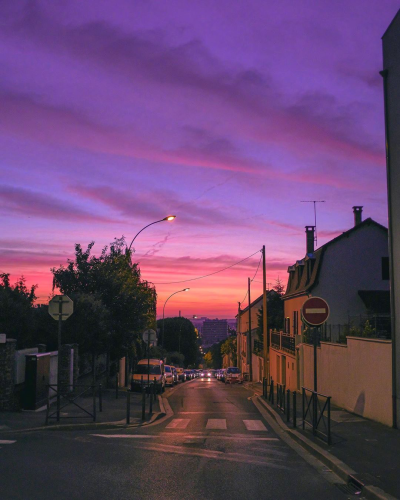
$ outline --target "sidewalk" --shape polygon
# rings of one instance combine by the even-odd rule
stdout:
[[[246,386],[258,395],[258,399],[281,427],[293,439],[327,465],[347,482],[362,486],[362,494],[368,498],[400,498],[400,431],[351,413],[333,405],[331,407],[331,420],[332,442],[330,446],[325,442],[312,434],[312,430],[303,430],[302,423],[301,394],[297,394],[297,426],[294,430],[292,421],[287,422],[287,418],[276,405],[276,393],[273,405],[262,397],[262,384],[247,383]]]
[[[5,412],[0,412],[0,433],[32,429],[65,430],[75,430],[101,427],[106,428],[115,428],[126,426],[127,410],[127,389],[120,389],[117,400],[115,389],[102,389],[102,412],[99,411],[99,399],[96,397],[96,422],[81,409],[71,403],[65,406],[67,402],[62,397],[61,402],[60,422],[56,422],[56,418],[51,418],[45,427],[46,413],[46,407],[35,411]],[[145,420],[142,422],[142,394],[133,391],[130,395],[130,426],[137,426],[150,423],[165,415],[161,399],[158,395],[153,401],[152,414],[149,414],[149,395],[146,395]],[[93,415],[93,400],[91,396],[78,398],[77,403],[84,409]],[[54,401],[50,408],[50,414],[54,414],[56,410],[56,405]]]

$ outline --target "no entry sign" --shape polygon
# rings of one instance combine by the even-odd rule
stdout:
[[[329,316],[329,307],[326,301],[319,297],[311,297],[306,300],[303,305],[302,310],[302,315],[303,319],[308,325],[313,326],[317,326],[321,325],[326,322]]]

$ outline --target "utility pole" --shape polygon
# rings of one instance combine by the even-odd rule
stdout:
[[[269,344],[268,339],[269,341],[267,326],[267,294],[266,271],[266,267],[265,244],[262,248],[263,266],[263,347],[264,369],[264,377],[269,379]]]
[[[252,379],[252,343],[251,322],[251,296],[250,294],[251,280],[252,279],[248,278],[248,309],[249,319],[248,323],[249,327],[248,336],[248,350],[249,372],[249,380],[251,383]]]
[[[239,301],[238,303],[238,311],[237,330],[237,365],[241,372],[242,371],[241,366],[242,366],[241,359],[241,342],[240,323],[240,307],[241,303]]]

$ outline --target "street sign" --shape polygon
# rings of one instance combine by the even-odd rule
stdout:
[[[73,301],[66,295],[56,295],[50,300],[48,307],[48,311],[51,316],[56,320],[60,320],[64,321],[70,317],[73,313]]]
[[[152,343],[156,342],[157,338],[156,332],[154,330],[150,329],[149,329],[145,331],[144,331],[142,335],[143,341],[146,343]]]
[[[302,317],[305,323],[311,326],[319,326],[326,322],[329,316],[329,307],[326,301],[319,297],[309,297],[304,303],[302,307]]]

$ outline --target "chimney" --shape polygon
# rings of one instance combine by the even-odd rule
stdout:
[[[353,206],[354,220],[354,226],[356,226],[362,222],[362,212],[363,206]]]
[[[306,231],[306,254],[313,254],[314,252],[314,238],[315,226],[307,226],[305,227]]]

